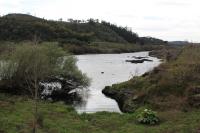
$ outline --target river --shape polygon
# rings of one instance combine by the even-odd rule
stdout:
[[[74,105],[75,108],[78,113],[93,113],[101,111],[117,112],[121,112],[116,101],[107,97],[102,93],[102,88],[103,90],[105,86],[110,86],[110,85],[126,81],[133,77],[137,75],[138,76],[143,74],[148,71],[152,70],[152,69],[157,66],[162,62],[158,59],[153,57],[149,57],[149,52],[138,52],[134,53],[114,54],[97,54],[79,55],[77,56],[78,60],[77,65],[82,72],[87,74],[87,75],[91,80],[91,85],[87,88],[84,89],[81,93],[82,99],[83,97],[83,102]],[[145,57],[150,60],[152,60],[152,62],[145,61],[144,63],[132,64],[134,63],[126,62],[126,60],[133,60],[134,58],[135,57]]]

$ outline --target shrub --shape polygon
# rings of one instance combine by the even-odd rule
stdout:
[[[155,114],[157,113],[149,109],[145,109],[137,115],[137,121],[140,123],[150,125],[154,125],[158,123],[159,123],[159,119],[157,115]]]
[[[34,84],[38,84],[43,81],[49,78],[50,77],[61,77],[66,79],[67,80],[72,80],[81,86],[87,86],[89,82],[89,80],[86,76],[86,75],[81,72],[76,65],[76,61],[77,61],[75,57],[66,53],[63,49],[59,47],[55,44],[31,45],[25,44],[27,45],[20,45],[15,48],[12,53],[5,53],[5,56],[1,59],[0,70],[0,77],[10,85],[12,85],[13,91],[15,91],[19,93],[25,93],[23,92],[27,90],[27,85],[29,84],[32,91],[32,89]]]

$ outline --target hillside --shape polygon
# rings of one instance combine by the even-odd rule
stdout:
[[[98,20],[90,19],[86,21],[74,20],[70,19],[69,21],[65,22],[61,20],[57,21],[49,20],[44,19],[25,14],[10,14],[0,17],[0,41],[16,41],[33,40],[34,36],[36,36],[42,41],[55,41],[64,43],[79,44],[87,44],[93,42],[113,42],[117,43],[152,44],[164,44],[167,43],[159,39],[145,37],[141,38],[135,33],[129,30],[125,27],[121,27],[104,21],[100,22]]]

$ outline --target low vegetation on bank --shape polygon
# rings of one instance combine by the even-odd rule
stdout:
[[[72,44],[64,44],[57,42],[38,42],[38,45],[44,45],[49,44],[51,47],[51,44],[55,44],[61,48],[69,53],[77,55],[78,54],[102,54],[121,53],[126,53],[143,51],[147,51],[163,49],[163,48],[167,46],[159,45],[142,45],[125,43],[121,43],[103,42],[93,42],[89,44],[82,45]],[[4,41],[0,42],[0,55],[7,52],[11,52],[16,46],[21,45],[31,44],[33,42],[28,41],[18,42],[9,42]]]
[[[127,53],[134,52],[145,51],[149,51],[159,49],[161,49],[165,46],[161,45],[142,45],[134,44],[124,43],[126,44],[121,43],[103,42],[94,42],[87,45],[83,45],[69,44],[63,45],[61,44],[62,47],[72,53],[77,54],[101,54],[118,53]]]
[[[116,84],[111,87],[107,87],[103,90],[104,94],[113,98],[117,100],[122,110],[126,112],[132,112],[141,106],[148,105],[157,110],[171,110],[169,109],[175,110],[175,109],[184,111],[188,111],[193,108],[200,108],[200,86],[199,82],[200,78],[200,46],[196,45],[190,45],[192,46],[187,46],[177,51],[176,57],[170,58],[164,63],[159,66],[152,71],[144,74],[144,75],[139,77],[135,77],[128,81],[120,84]]]

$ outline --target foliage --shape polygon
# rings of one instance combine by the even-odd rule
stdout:
[[[43,18],[38,18],[30,15],[22,14],[10,14],[0,17],[0,41],[16,41],[33,40],[34,36],[37,35],[41,41],[55,41],[59,42],[63,44],[74,44],[83,45],[98,41],[105,42],[127,43],[136,44],[136,43],[141,44],[154,44],[158,42],[161,44],[165,44],[165,42],[161,40],[155,39],[146,39],[138,37],[138,35],[126,27],[121,27],[104,21],[100,22],[98,20],[90,19],[86,21],[76,20],[71,19],[68,22],[47,20]]]
[[[163,40],[151,37],[141,37],[140,39],[140,43],[141,45],[148,44],[158,45],[163,44],[167,44],[167,41],[163,41]]]
[[[136,33],[134,33],[126,27],[119,27],[113,24],[103,21],[102,24],[108,27],[109,27],[119,35],[123,37],[127,42],[131,43],[135,43],[139,42],[140,39]]]
[[[90,42],[91,37],[93,34],[89,32],[85,33],[77,33],[76,31],[72,31],[72,30],[66,27],[67,23],[58,22],[54,21],[48,21],[44,19],[39,18],[28,15],[22,14],[10,14],[0,18],[0,36],[1,40],[12,41],[14,41],[33,40],[35,34],[39,37],[41,41],[54,41],[65,40],[67,41],[72,39],[76,39],[82,42]]]
[[[1,77],[3,81],[7,81],[9,85],[13,85],[13,89],[17,89],[13,92],[20,92],[24,91],[27,87],[27,82],[31,81],[31,82],[36,80],[37,84],[51,77],[60,77],[64,78],[68,80],[72,80],[78,83],[83,86],[87,86],[89,82],[88,78],[83,74],[78,69],[76,65],[76,58],[73,56],[68,54],[55,44],[49,44],[37,45],[26,44],[22,45],[17,45],[15,49],[12,53],[6,53],[3,57],[2,62],[3,60],[3,63],[0,68],[0,77]]]
[[[137,121],[140,123],[149,125],[153,125],[158,124],[159,120],[158,116],[155,114],[157,113],[149,109],[144,109],[144,110],[140,112],[137,116]]]

